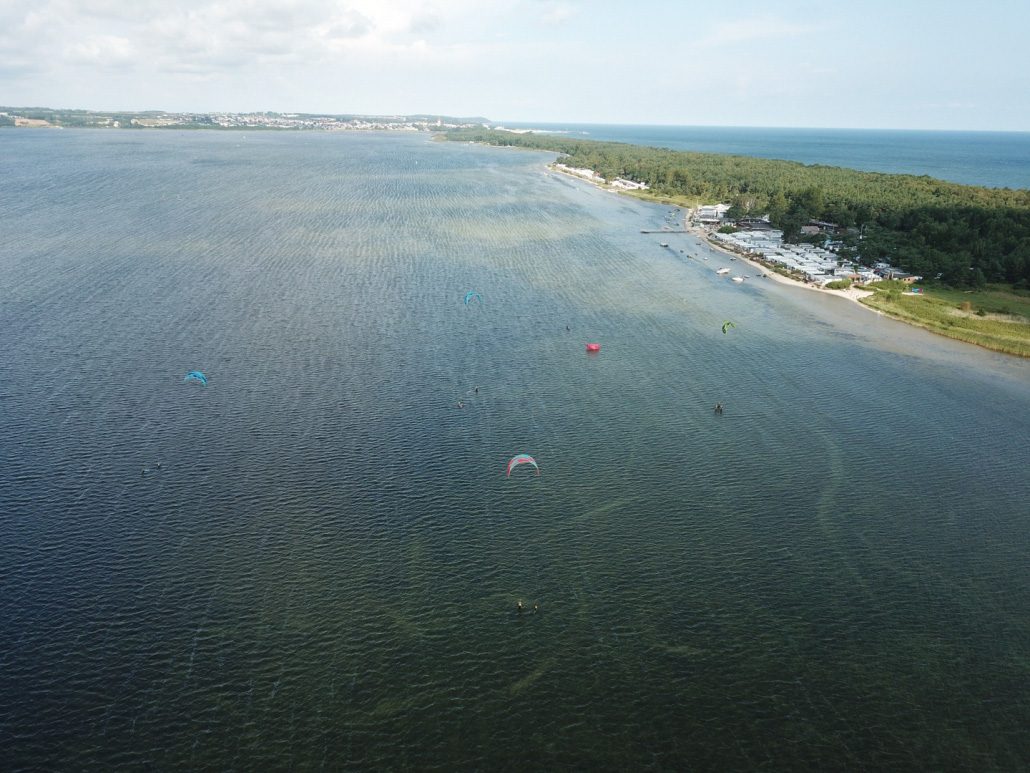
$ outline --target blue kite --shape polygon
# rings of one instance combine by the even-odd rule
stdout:
[[[464,303],[467,307],[473,299],[478,299],[481,304],[483,303],[482,297],[478,292],[474,291],[469,291],[464,298]]]
[[[185,382],[196,382],[206,386],[207,384],[207,379],[203,372],[195,370],[187,373],[183,380]]]

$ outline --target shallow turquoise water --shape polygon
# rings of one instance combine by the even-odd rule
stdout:
[[[688,235],[642,235],[670,213],[546,174],[542,155],[425,141],[425,136],[88,132],[0,133],[0,461],[0,744],[6,769],[136,767],[478,769],[839,767],[1018,768],[1030,758],[1030,576],[1028,572],[1030,371],[1025,363],[932,337],[839,301],[754,280],[739,287],[719,278]],[[522,467],[506,480],[505,461],[520,451],[536,456],[542,475]],[[208,374],[208,388],[181,383],[193,368]],[[516,600],[540,604],[539,614],[515,614]],[[461,303],[470,288],[482,293],[483,304]],[[598,357],[583,352],[586,340],[604,344]]]

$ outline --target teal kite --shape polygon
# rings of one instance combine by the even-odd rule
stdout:
[[[507,473],[506,477],[510,477],[512,470],[516,467],[523,464],[531,464],[536,470],[536,475],[540,474],[539,468],[535,460],[527,454],[518,454],[510,459],[507,465]]]
[[[199,383],[205,386],[207,385],[207,377],[200,371],[195,370],[187,373],[183,380],[186,382],[194,382]]]
[[[474,291],[469,291],[464,298],[464,303],[467,307],[473,299],[478,299],[481,304],[483,302],[482,297],[478,292]]]

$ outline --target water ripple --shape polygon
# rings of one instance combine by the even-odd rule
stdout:
[[[1028,603],[1026,521],[1030,384],[973,356],[966,365],[879,347],[781,291],[730,286],[707,264],[661,248],[639,230],[662,222],[666,211],[542,174],[542,156],[388,136],[65,133],[40,145],[33,134],[4,135],[20,152],[0,155],[4,177],[19,183],[0,191],[0,347],[0,741],[6,769],[149,767],[462,769],[587,769],[911,767],[1017,770],[1026,759]],[[542,469],[504,473],[508,457],[531,452]],[[194,367],[209,374],[208,388],[181,382]],[[482,305],[460,302],[470,288],[483,294]],[[701,251],[687,236],[674,247]]]

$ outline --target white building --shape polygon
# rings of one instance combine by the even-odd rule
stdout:
[[[597,183],[605,183],[604,178],[592,170],[583,168],[577,168],[569,167],[563,164],[555,163],[555,168],[559,170],[582,178]]]
[[[716,205],[699,206],[694,217],[699,221],[705,223],[716,223],[721,222],[731,205],[727,204],[716,204]]]
[[[649,186],[645,183],[641,182],[636,182],[621,178],[616,178],[611,182],[611,186],[616,188],[628,190],[647,190]]]

